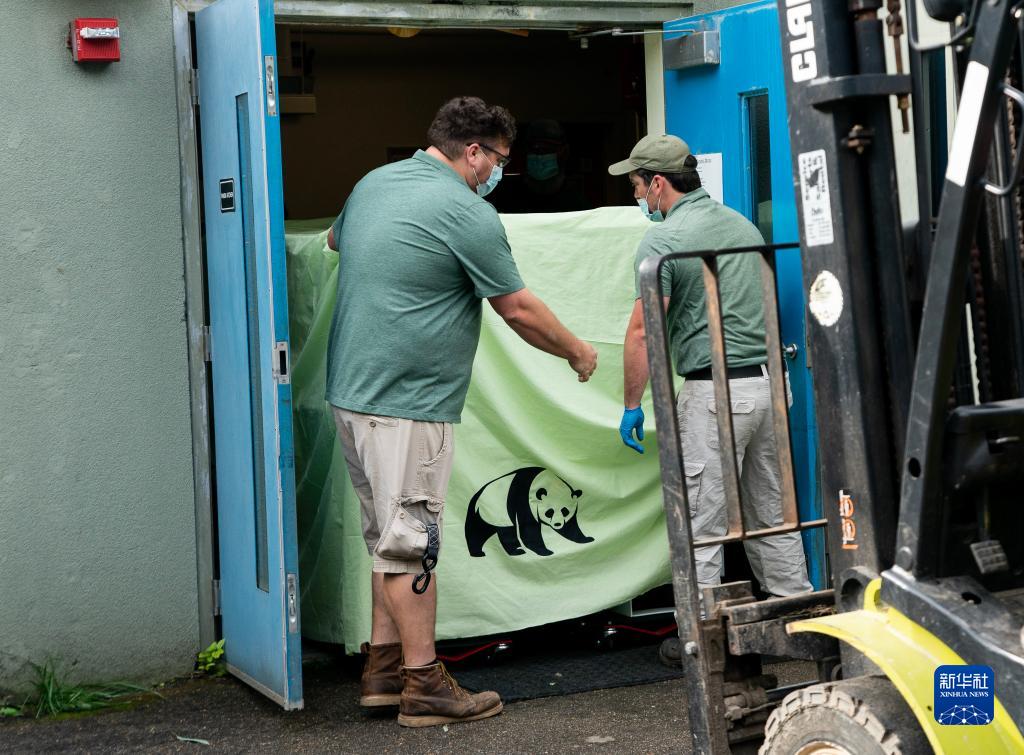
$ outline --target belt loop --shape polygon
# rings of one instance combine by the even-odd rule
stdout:
[[[769,380],[769,375],[767,367],[765,364],[761,364],[760,366],[763,378],[766,380]]]

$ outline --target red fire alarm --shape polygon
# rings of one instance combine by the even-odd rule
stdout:
[[[69,33],[69,45],[75,62],[108,62],[120,60],[120,29],[116,18],[77,18],[71,23]]]

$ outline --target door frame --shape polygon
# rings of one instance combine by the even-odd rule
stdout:
[[[664,22],[706,10],[722,5],[708,0],[690,2],[683,0],[606,0],[584,3],[561,0],[527,0],[521,3],[507,0],[507,4],[469,3],[462,4],[432,3],[427,0],[400,0],[386,5],[370,0],[274,0],[275,24],[310,25],[345,27],[389,27],[442,28],[519,29],[580,31],[585,28],[614,27],[660,29]],[[191,13],[203,9],[216,0],[174,0]]]
[[[189,383],[193,462],[199,633],[200,648],[206,648],[217,639],[216,617],[219,613],[216,597],[215,553],[216,547],[213,501],[213,464],[211,430],[211,404],[206,296],[201,219],[201,202],[202,186],[199,175],[199,144],[196,123],[196,103],[198,96],[194,73],[189,12],[182,0],[173,0],[171,6],[181,185],[180,193],[185,282],[185,312],[188,343]]]
[[[190,30],[194,12],[208,6],[214,0],[170,0],[178,122],[178,139],[181,182],[181,209],[185,283],[185,307],[188,351],[195,507],[196,551],[200,646],[206,647],[217,639],[219,607],[217,598],[215,516],[213,497],[213,456],[211,432],[212,402],[211,396],[201,203],[202,187],[199,172],[199,145],[195,110],[201,84],[195,74]],[[311,23],[346,27],[413,26],[440,28],[469,25],[485,29],[504,28],[545,30],[572,29],[585,25],[599,28],[617,24],[645,27],[664,36],[663,23],[707,12],[722,5],[711,0],[690,3],[658,2],[653,5],[647,0],[611,0],[606,7],[582,6],[551,0],[533,0],[529,6],[433,5],[402,0],[384,7],[368,3],[342,3],[324,0],[315,4],[279,0],[275,2],[275,26],[284,23]],[[660,76],[654,81],[648,74],[662,45],[646,44],[647,67],[645,84],[650,115],[651,91],[663,100],[665,87]],[[664,132],[664,107],[654,109],[662,122],[648,125],[652,132]],[[386,7],[392,14],[380,12]]]

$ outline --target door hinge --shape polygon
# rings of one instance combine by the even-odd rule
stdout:
[[[290,384],[289,345],[287,341],[280,341],[275,344],[274,350],[273,375],[277,383],[282,384]]]
[[[298,619],[297,575],[294,573],[287,573],[286,577],[287,597],[287,609],[288,633],[297,633],[299,628]]]
[[[213,616],[221,616],[221,583],[219,579],[214,579],[212,582],[213,610]]]
[[[203,324],[200,328],[201,353],[205,362],[211,362],[211,337],[209,325]]]
[[[189,70],[189,85],[191,96],[193,106],[198,106],[199,102],[199,70],[194,68]]]

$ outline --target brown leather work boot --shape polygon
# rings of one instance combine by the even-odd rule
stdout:
[[[416,667],[403,666],[401,672],[405,682],[401,697],[398,723],[407,727],[423,727],[483,719],[496,715],[502,711],[503,705],[497,692],[489,691],[473,694],[463,690],[447,671],[441,661],[426,666]]]
[[[365,643],[361,646],[361,651],[367,655],[361,679],[360,705],[365,707],[399,706],[403,685],[403,680],[400,671],[402,659],[402,647],[400,643],[373,645]]]

